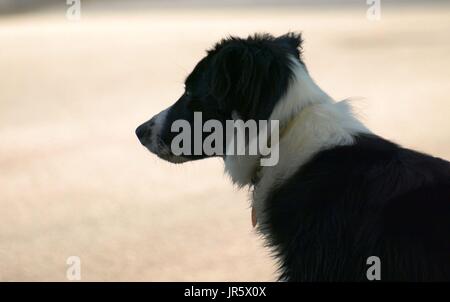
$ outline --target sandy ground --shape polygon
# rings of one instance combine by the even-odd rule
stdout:
[[[209,160],[176,166],[160,161],[141,147],[133,135],[136,126],[169,105],[182,93],[184,77],[212,43],[227,34],[245,35],[257,31],[268,31],[277,35],[293,29],[304,31],[306,64],[316,81],[336,99],[354,97],[358,114],[372,130],[407,146],[450,159],[450,87],[450,10],[441,8],[383,9],[380,22],[368,22],[363,8],[314,10],[297,8],[249,10],[150,10],[137,12],[83,13],[81,22],[71,23],[65,20],[63,12],[5,16],[0,21],[0,280],[66,280],[66,258],[73,255],[81,257],[82,280],[214,281],[229,280],[275,280],[275,263],[251,227],[247,191],[237,191],[224,174],[221,160]]]

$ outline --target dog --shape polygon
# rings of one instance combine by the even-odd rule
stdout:
[[[257,155],[215,155],[223,158],[226,171],[237,186],[250,188],[252,193],[252,220],[257,230],[264,238],[279,263],[279,281],[365,281],[372,280],[393,281],[450,281],[450,162],[404,148],[373,133],[355,117],[347,101],[336,102],[320,88],[310,76],[303,60],[301,34],[291,32],[278,37],[268,34],[256,34],[246,38],[228,37],[215,44],[199,62],[185,80],[185,93],[171,106],[137,128],[136,134],[143,145],[159,157],[175,164],[215,156],[203,153],[187,152],[181,155],[172,153],[170,146],[176,135],[171,126],[175,120],[183,120],[192,125],[195,112],[201,112],[204,120],[216,120],[223,124],[228,120],[266,120],[279,122],[279,160],[275,166],[262,166]],[[369,276],[376,269],[374,277]],[[378,266],[369,266],[372,262]]]

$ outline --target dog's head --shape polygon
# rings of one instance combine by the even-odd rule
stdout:
[[[224,128],[226,120],[234,120],[238,117],[244,121],[253,120],[268,120],[276,104],[286,92],[292,75],[292,58],[302,64],[300,51],[302,42],[300,34],[289,33],[278,38],[267,34],[255,35],[244,39],[232,37],[223,40],[216,44],[196,66],[190,75],[186,78],[184,94],[170,107],[155,116],[136,129],[136,134],[143,145],[160,157],[171,162],[178,163],[213,156],[215,154],[208,154],[202,150],[195,150],[195,143],[188,147],[189,152],[182,154],[174,153],[171,147],[179,129],[174,128],[174,122],[181,120],[193,129],[195,128],[194,118],[196,114],[201,113],[203,123],[209,120],[215,120],[222,124]],[[203,142],[208,134],[206,132],[194,138],[195,131],[191,131],[191,142]],[[222,146],[226,145],[225,141]]]

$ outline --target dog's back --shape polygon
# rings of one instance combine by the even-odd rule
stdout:
[[[376,255],[381,261],[381,281],[450,281],[450,163],[446,161],[403,148],[373,135],[358,136],[354,145],[336,147],[319,153],[288,180],[272,192],[266,203],[266,223],[260,226],[282,261],[281,279],[291,281],[358,281],[366,281],[367,259]]]

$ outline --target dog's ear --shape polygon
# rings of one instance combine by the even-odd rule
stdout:
[[[302,47],[303,41],[301,33],[290,32],[278,37],[277,37],[275,41],[281,45],[282,45],[295,53],[298,58],[300,58],[302,51]]]
[[[245,120],[251,119],[260,120],[268,118],[276,101],[283,92],[283,88],[283,67],[286,67],[279,60],[274,52],[268,49],[253,47],[242,44],[222,49],[214,56],[213,63],[211,83],[212,94],[219,102],[219,106],[222,111],[230,114],[233,109]]]
[[[232,78],[236,76],[237,53],[237,49],[227,48],[220,50],[213,58],[211,64],[211,83],[210,87],[211,91],[211,95],[217,99],[219,103],[219,110],[223,112],[227,111],[228,107],[225,100],[229,98],[229,96],[232,84]]]

